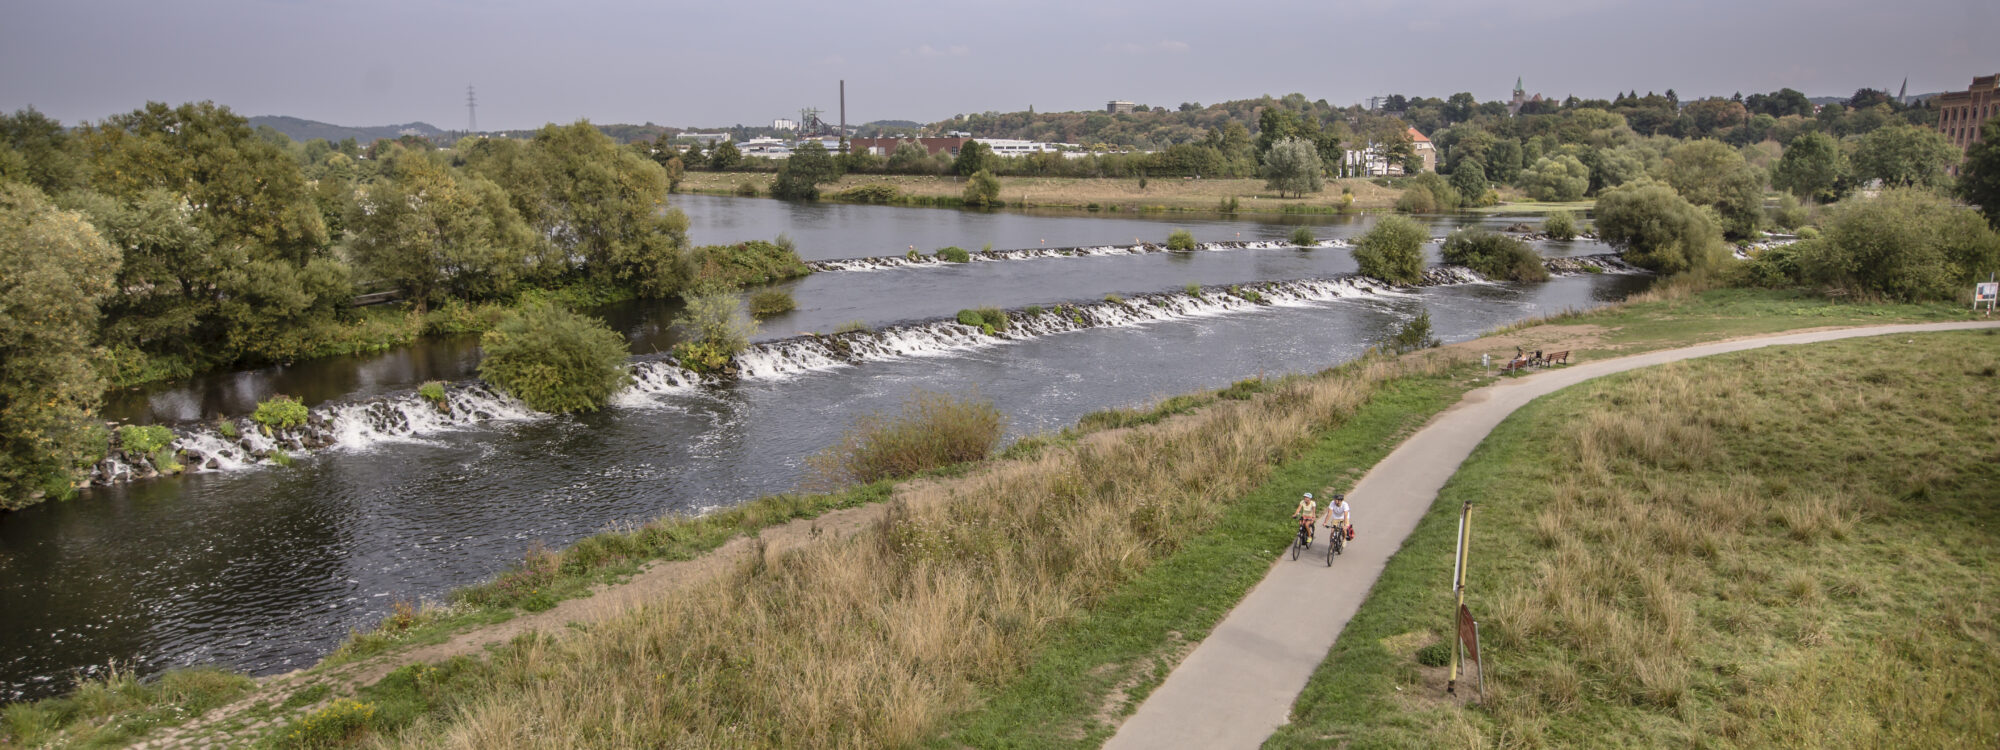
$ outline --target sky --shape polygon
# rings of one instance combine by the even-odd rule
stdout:
[[[846,80],[849,124],[889,119],[929,122],[975,112],[1098,110],[1111,98],[1168,107],[1297,92],[1343,106],[1377,95],[1439,96],[1469,90],[1482,101],[1507,98],[1517,75],[1531,94],[1609,98],[1619,91],[1675,91],[1684,99],[1795,88],[1813,96],[1845,96],[1862,87],[1895,89],[1907,75],[1911,94],[1966,89],[1973,76],[2000,73],[1999,2],[1972,0],[1330,0],[1297,3],[1199,0],[842,2],[581,0],[560,3],[517,0],[7,0],[0,22],[0,111],[29,107],[71,125],[133,110],[146,103],[212,100],[244,115],[288,115],[355,127],[423,121],[451,130],[467,127],[466,86],[476,86],[481,130],[532,128],[549,122],[646,123],[688,127],[762,125],[816,106],[837,122],[839,81]]]

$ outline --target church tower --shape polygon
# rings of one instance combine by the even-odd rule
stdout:
[[[1527,95],[1524,88],[1522,79],[1517,75],[1517,81],[1512,93],[1512,97],[1508,105],[1510,116],[1516,116],[1528,99]]]

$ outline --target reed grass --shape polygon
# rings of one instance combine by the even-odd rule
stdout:
[[[2000,379],[1980,374],[2000,353],[1983,331],[1872,338],[1707,358],[1596,381],[1531,404],[1499,426],[1462,468],[1398,555],[1295,706],[1295,722],[1274,736],[1271,747],[1600,746],[1813,747],[1975,747],[2000,735],[2000,676],[1990,668],[2000,641],[2000,609],[1990,605],[2000,563],[1992,555],[2000,513],[1989,490],[2000,477]],[[1477,502],[1468,602],[1480,620],[1490,669],[1485,705],[1462,707],[1438,696],[1438,675],[1384,643],[1443,639],[1450,619],[1449,569],[1457,509],[1466,499]]]
[[[378,740],[387,745],[492,746],[882,747],[911,745],[942,730],[945,721],[1023,672],[1039,643],[1209,526],[1280,462],[1353,413],[1383,380],[1406,374],[1443,371],[1455,361],[1435,356],[1401,360],[1375,358],[1324,377],[1290,379],[1251,399],[1224,399],[1188,416],[1004,465],[947,489],[934,487],[893,500],[883,521],[852,539],[760,556],[729,576],[566,637],[519,644],[493,657],[491,685]]]

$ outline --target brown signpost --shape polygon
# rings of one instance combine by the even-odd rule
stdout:
[[[1461,603],[1458,612],[1457,632],[1459,645],[1467,660],[1477,669],[1477,687],[1483,700],[1483,661],[1480,651],[1480,641],[1478,631],[1478,625],[1465,605]]]

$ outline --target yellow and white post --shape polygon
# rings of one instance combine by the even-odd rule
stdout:
[[[1448,694],[1455,694],[1455,683],[1460,673],[1463,659],[1463,644],[1458,632],[1460,613],[1464,608],[1465,588],[1464,583],[1469,552],[1470,516],[1473,503],[1468,501],[1463,504],[1459,521],[1452,584],[1455,597],[1451,618],[1452,626],[1452,653],[1447,688]]]

